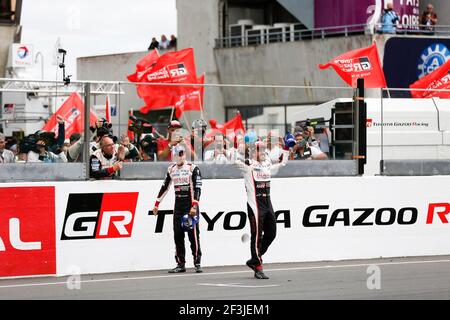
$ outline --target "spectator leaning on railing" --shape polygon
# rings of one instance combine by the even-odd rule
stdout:
[[[392,3],[388,3],[385,9],[381,18],[382,27],[381,29],[382,33],[396,33],[396,23],[400,20],[399,16],[393,9],[393,5]]]
[[[150,51],[154,49],[158,49],[159,47],[159,43],[154,36],[152,39],[152,41],[148,49]]]
[[[10,151],[5,148],[6,144],[6,140],[4,135],[1,132],[0,135],[0,164],[3,163],[13,163],[15,162],[15,158],[14,153]]]
[[[170,43],[170,42],[164,34],[163,36],[162,34],[161,39],[159,43],[159,49],[165,50],[163,49],[169,49]]]
[[[177,47],[177,37],[176,39],[175,35],[171,35],[171,39],[169,43],[169,47],[167,48],[171,49],[175,49],[176,51]]]
[[[437,23],[438,19],[437,15],[434,11],[434,8],[432,4],[428,4],[427,9],[428,10],[424,11],[421,17],[420,23],[421,25],[421,29],[426,31],[433,32],[434,32],[435,27],[434,27]]]

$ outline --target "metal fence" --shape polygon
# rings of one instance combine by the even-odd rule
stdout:
[[[77,181],[90,180],[90,165],[91,145],[93,134],[90,129],[90,113],[93,102],[101,96],[111,95],[120,108],[125,86],[135,86],[136,84],[120,82],[80,82],[74,81],[67,85],[62,82],[29,80],[0,79],[0,93],[14,93],[37,97],[45,97],[51,99],[55,97],[68,97],[71,93],[76,92],[82,97],[84,104],[84,132],[82,136],[83,146],[83,158],[81,163],[35,163],[29,162],[0,165],[0,182],[51,181]],[[356,140],[356,131],[351,131],[350,152],[346,156],[336,157],[330,155],[329,160],[321,161],[291,161],[279,173],[278,177],[313,176],[352,176],[361,174],[358,170],[358,159],[351,157],[359,152],[355,146]],[[131,162],[123,164],[123,167],[116,179],[129,180],[152,179],[162,179],[168,167],[169,162]],[[218,164],[202,162],[203,153],[195,161],[201,168],[206,179],[216,179],[237,178],[241,176],[239,172],[232,164]],[[211,87],[232,90],[260,90],[261,95],[266,90],[286,89],[293,90],[304,90],[306,87],[286,86],[241,85],[204,84],[206,89]],[[257,125],[252,121],[245,120],[248,130],[255,131],[262,136],[266,136],[268,131],[277,127],[271,126],[266,122],[261,122]],[[356,95],[356,91],[351,88],[340,88],[350,99]],[[285,117],[282,124],[278,124],[281,138],[285,135],[287,121]],[[315,90],[327,90],[332,91],[337,88],[327,88],[319,87]],[[193,144],[194,152],[198,152],[198,145]],[[151,84],[145,83],[141,85],[167,85],[165,84]],[[49,109],[56,110],[56,104]],[[54,112],[49,112],[49,116]],[[256,129],[261,129],[261,133]]]
[[[253,29],[246,30],[244,34],[219,38],[215,40],[215,49],[238,47],[285,42],[295,42],[299,41],[337,37],[348,37],[356,35],[383,33],[385,25],[378,23],[374,25],[361,24],[327,27],[315,29],[304,29],[303,24],[292,24],[288,27],[284,28],[274,28],[269,26],[265,29],[251,30]],[[423,25],[419,25],[397,24],[389,34],[415,35],[434,36],[450,36],[450,26],[446,25],[438,25],[430,27]],[[280,31],[271,31],[273,30],[282,30]]]
[[[246,113],[244,124],[251,131],[256,131],[260,137],[265,137],[271,129],[279,129],[283,136],[286,132],[293,133],[296,126],[307,121],[311,127],[315,123],[317,131],[325,128],[330,131],[328,160],[316,161],[289,161],[286,167],[279,172],[279,177],[316,176],[352,176],[364,174],[367,160],[378,159],[377,169],[373,174],[396,175],[419,175],[448,174],[450,157],[445,157],[446,150],[450,150],[450,144],[446,145],[442,141],[450,139],[450,132],[444,130],[447,125],[435,121],[444,121],[445,114],[434,114],[433,132],[418,133],[420,138],[427,134],[433,136],[437,142],[431,146],[423,157],[416,157],[410,153],[416,146],[397,146],[393,140],[403,135],[403,145],[409,145],[405,141],[412,135],[408,130],[404,132],[392,130],[395,126],[388,126],[392,121],[388,112],[389,104],[398,104],[393,110],[401,111],[406,108],[400,99],[385,99],[396,89],[380,89],[380,98],[372,98],[371,103],[377,103],[376,107],[368,108],[366,104],[371,99],[364,99],[363,85],[357,89],[349,88],[306,87],[311,90],[324,90],[328,92],[339,92],[339,98],[319,105],[297,106],[301,112],[288,112],[296,106],[281,105],[267,108],[271,111],[264,115],[264,108],[236,107],[226,107],[228,121],[241,108],[242,115]],[[124,86],[136,86],[136,84],[117,82],[74,82],[68,86],[61,83],[29,80],[0,79],[0,92],[14,92],[22,94],[53,97],[58,89],[58,94],[66,97],[73,91],[78,92],[83,99],[85,108],[83,144],[83,161],[79,163],[20,163],[0,165],[0,182],[50,181],[81,181],[90,179],[89,157],[91,152],[92,133],[89,128],[90,121],[89,114],[93,100],[97,97],[109,94],[116,97],[119,108]],[[168,162],[126,162],[117,178],[123,180],[162,179],[169,164]],[[240,174],[235,167],[229,164],[216,164],[202,161],[202,153],[195,161],[200,167],[206,179],[239,178]],[[255,94],[273,94],[277,89],[302,90],[306,88],[302,86],[232,85],[216,84],[204,84],[205,90],[212,87],[237,93],[243,90],[256,90]],[[373,121],[379,131],[367,131],[369,120]],[[423,100],[433,109],[438,109],[434,100]],[[277,116],[280,122],[260,121],[270,118],[271,114]],[[369,145],[375,153],[367,152],[368,138],[377,140]],[[373,119],[368,119],[366,112],[370,109],[379,113],[370,115]],[[196,153],[199,145],[192,144]],[[410,89],[398,89],[405,92]],[[410,150],[403,154],[401,150]]]

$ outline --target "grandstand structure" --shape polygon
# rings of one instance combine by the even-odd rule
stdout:
[[[434,44],[443,44],[450,50],[450,18],[443,13],[450,12],[448,1],[432,1],[439,16],[439,23],[434,34],[425,34],[409,23],[413,20],[405,7],[404,18],[396,34],[381,34],[377,32],[382,7],[368,6],[361,12],[354,11],[362,16],[348,21],[332,21],[331,16],[345,16],[344,12],[333,15],[317,0],[259,0],[255,1],[233,0],[192,1],[177,0],[178,48],[192,47],[195,51],[197,74],[205,73],[205,84],[231,84],[236,86],[227,88],[209,87],[205,90],[204,116],[209,119],[216,119],[221,122],[231,119],[238,109],[251,128],[285,129],[292,122],[301,119],[293,119],[292,115],[311,107],[338,98],[351,98],[346,90],[311,88],[318,87],[340,88],[346,86],[335,72],[319,70],[317,66],[347,51],[368,46],[376,41],[381,60],[389,66],[384,70],[390,88],[407,88],[419,67],[426,68],[427,63],[420,60],[425,49],[425,56],[440,55],[447,60],[445,49]],[[146,52],[131,53],[79,58],[77,62],[77,79],[82,80],[114,81],[122,80],[135,69],[135,64]],[[125,123],[129,107],[138,110],[143,104],[136,94],[135,87],[125,87],[122,103],[127,110],[120,110],[121,123]],[[410,61],[409,70],[400,71],[391,67],[400,61]],[[239,88],[239,85],[283,86],[286,88]],[[381,91],[369,89],[365,92],[367,97],[380,97]],[[416,16],[423,11],[426,3],[422,2],[420,7],[413,8]],[[318,20],[319,14],[331,17],[328,24]],[[186,113],[190,124],[198,114]],[[398,73],[408,73],[408,77],[399,78]],[[349,7],[332,7],[342,11]],[[399,54],[397,48],[408,48]],[[293,88],[289,86],[307,87],[302,89]],[[375,0],[366,3],[383,3]],[[192,24],[193,16],[198,23]],[[340,1],[347,4],[353,1]]]

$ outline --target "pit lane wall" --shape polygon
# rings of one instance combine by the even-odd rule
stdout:
[[[26,183],[0,184],[0,277],[85,274],[167,269],[175,265],[171,210],[174,198],[172,189],[161,205],[159,217],[149,215],[162,181],[98,181],[92,182]],[[277,237],[264,258],[265,263],[336,260],[407,256],[450,255],[450,176],[412,177],[379,177],[281,178],[272,180],[272,201],[278,216]],[[200,237],[203,254],[202,265],[207,266],[242,265],[250,257],[249,242],[245,237],[251,233],[246,216],[246,198],[243,179],[204,180],[201,203]],[[193,266],[189,245],[186,238],[187,267]]]

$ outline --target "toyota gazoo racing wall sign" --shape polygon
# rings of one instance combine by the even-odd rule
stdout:
[[[41,275],[52,275],[56,274],[56,245],[55,222],[55,187],[5,187],[0,189],[0,277],[26,276]]]
[[[430,224],[448,224],[450,217],[450,203],[443,202],[441,203],[430,203],[427,207],[426,219],[418,220],[419,209],[415,207],[404,207],[396,209],[392,207],[376,208],[334,208],[329,205],[320,205],[308,206],[302,214],[301,226],[305,228],[344,226],[375,226]],[[218,229],[222,229],[227,231],[240,230],[244,230],[247,224],[247,213],[242,211],[235,211],[227,212],[222,211],[214,213],[200,212],[206,227],[206,231],[213,231]],[[296,213],[289,210],[277,210],[275,213],[279,227],[288,229],[295,226],[292,225],[292,215]],[[154,233],[164,233],[165,215],[173,215],[173,210],[160,210],[158,215]],[[151,210],[147,214],[152,215]]]

